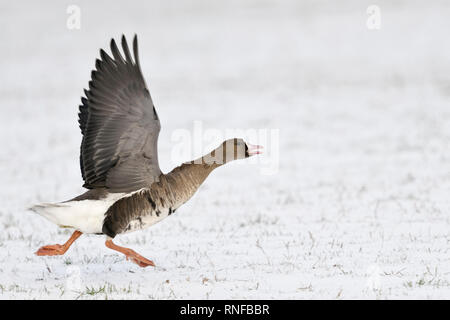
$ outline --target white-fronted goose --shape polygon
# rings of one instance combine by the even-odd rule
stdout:
[[[104,50],[100,50],[101,59],[96,60],[96,70],[92,71],[89,90],[85,90],[86,97],[81,99],[82,103],[79,108],[79,125],[83,136],[81,146],[80,163],[82,176],[88,191],[73,199],[60,203],[35,205],[31,209],[59,226],[76,229],[70,239],[63,245],[50,245],[42,247],[35,253],[40,256],[62,255],[82,233],[107,235],[106,246],[123,254],[141,267],[154,266],[153,262],[143,257],[130,249],[121,247],[113,243],[112,239],[119,234],[143,229],[160,221],[175,212],[175,210],[192,197],[201,184],[214,169],[229,161],[246,158],[259,153],[261,147],[247,144],[241,139],[230,139],[208,154],[196,160],[183,164],[166,174],[162,173],[158,164],[157,143],[160,127],[160,122],[141,71],[138,54],[138,45],[136,35],[133,41],[134,61],[130,52],[126,39],[122,36],[123,57],[114,40],[110,43],[112,58]]]

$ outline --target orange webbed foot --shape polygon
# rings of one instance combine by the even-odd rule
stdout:
[[[65,247],[62,245],[57,244],[55,245],[50,245],[44,246],[38,249],[35,253],[36,255],[41,256],[48,256],[63,255],[66,251]]]
[[[105,242],[105,245],[109,248],[117,251],[120,252],[125,255],[127,260],[130,260],[141,267],[155,266],[154,262],[140,255],[133,250],[128,248],[121,247],[113,243],[111,239],[110,239]]]
[[[127,260],[130,260],[141,267],[155,266],[154,262],[140,255],[134,251],[130,249],[128,249],[130,250],[123,254],[125,254]]]
[[[74,241],[80,237],[82,233],[79,231],[75,231],[66,243],[62,245],[59,244],[51,245],[44,246],[38,249],[39,250],[35,252],[36,255],[41,256],[48,256],[63,255],[69,248],[73,243]]]

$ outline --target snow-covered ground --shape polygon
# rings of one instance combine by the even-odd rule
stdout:
[[[447,34],[450,27],[450,4],[445,1],[376,1],[381,11],[381,30],[368,30],[366,23],[368,2],[360,1],[253,1],[163,1],[126,1],[116,3],[84,1],[0,2],[0,148],[0,298],[64,299],[279,298],[295,299],[450,298],[450,46]],[[60,229],[26,209],[31,203],[64,201],[83,192],[78,162],[80,135],[77,125],[77,107],[100,47],[106,48],[110,38],[122,35],[139,35],[141,63],[162,123],[159,147],[161,168],[166,172],[186,159],[173,154],[174,134],[182,129],[193,132],[197,120],[206,129],[279,130],[279,141],[269,141],[260,162],[230,164],[213,173],[192,200],[167,219],[145,231],[117,237],[117,243],[129,247],[155,261],[158,267],[142,269],[104,246],[104,236],[82,236],[63,257],[37,257],[33,253],[42,245],[66,242],[71,230]],[[68,5],[77,4],[81,10],[81,30],[69,30],[66,26]],[[262,172],[268,161],[277,169],[271,176]]]

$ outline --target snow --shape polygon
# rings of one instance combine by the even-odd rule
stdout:
[[[0,53],[0,177],[0,299],[174,299],[237,299],[351,299],[450,298],[449,218],[450,164],[450,44],[445,39],[450,26],[450,6],[447,1],[407,2],[376,1],[381,11],[381,30],[369,30],[366,25],[368,5],[359,1],[331,2],[303,1],[229,1],[221,3],[206,1],[162,2],[126,0],[113,3],[76,1],[81,10],[81,30],[67,30],[66,2],[27,3],[26,8],[10,1],[1,3],[0,36],[3,44]],[[127,246],[154,261],[158,267],[141,269],[104,245],[104,236],[81,236],[63,257],[37,257],[33,253],[41,246],[67,241],[72,230],[61,229],[25,208],[37,203],[64,201],[83,192],[78,160],[80,136],[76,118],[80,95],[87,83],[100,47],[106,48],[111,37],[118,39],[122,33],[139,36],[141,64],[162,123],[159,145],[160,166],[165,173],[189,158],[173,151],[179,131],[193,133],[198,120],[204,129],[218,130],[224,137],[199,136],[204,147],[233,136],[226,130],[264,130],[280,135],[264,143],[267,153],[256,160],[228,164],[214,172],[191,200],[168,218],[144,231],[116,237],[117,244]]]

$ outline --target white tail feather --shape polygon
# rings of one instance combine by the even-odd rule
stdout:
[[[106,198],[99,200],[91,200],[71,201],[60,203],[44,203],[35,205],[29,208],[30,209],[54,223],[62,227],[70,227],[78,230],[84,233],[102,233],[103,222],[105,213],[112,204],[120,198],[124,196],[124,194],[120,194],[111,194]]]

